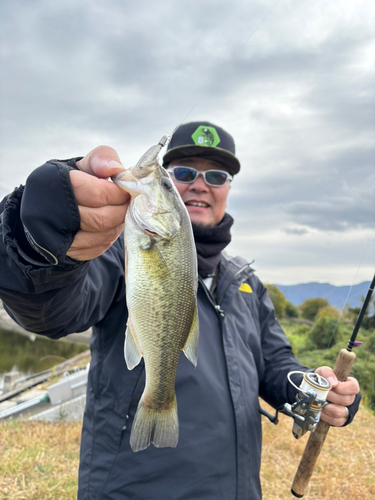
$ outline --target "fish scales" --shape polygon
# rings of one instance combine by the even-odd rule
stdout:
[[[144,358],[146,374],[145,388],[137,409],[131,432],[130,444],[134,451],[142,450],[152,443],[157,447],[176,446],[178,441],[178,421],[175,391],[175,378],[181,349],[195,367],[197,362],[199,330],[196,301],[197,283],[197,263],[195,246],[188,212],[168,174],[158,163],[157,155],[161,143],[148,151],[135,166],[112,179],[132,196],[125,220],[125,262],[126,296],[129,315],[125,343],[125,359],[130,370]]]
[[[174,392],[174,380],[180,353],[185,344],[187,335],[191,329],[185,325],[191,325],[193,320],[196,306],[195,289],[188,277],[194,262],[194,257],[183,249],[189,248],[184,231],[180,231],[174,238],[173,245],[181,250],[180,255],[168,251],[169,241],[162,241],[156,244],[157,250],[153,248],[134,252],[128,252],[127,265],[127,301],[133,327],[135,332],[142,331],[142,335],[139,339],[139,345],[147,367],[146,378],[146,394],[151,392],[157,400],[170,399]],[[131,239],[136,235],[137,229],[130,220],[126,224],[125,239],[128,248]],[[166,265],[160,264],[158,251],[162,254]]]

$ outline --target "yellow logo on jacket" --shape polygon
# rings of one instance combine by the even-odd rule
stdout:
[[[252,293],[252,289],[251,289],[250,285],[249,285],[246,283],[242,283],[239,288],[239,290],[244,292],[247,293]]]

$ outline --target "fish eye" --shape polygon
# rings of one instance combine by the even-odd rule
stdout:
[[[170,190],[172,187],[171,181],[167,179],[163,179],[162,184],[167,190]]]

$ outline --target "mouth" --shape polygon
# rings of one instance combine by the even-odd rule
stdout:
[[[188,208],[189,206],[193,207],[208,208],[209,208],[209,204],[205,203],[207,202],[197,201],[186,201],[185,204]]]

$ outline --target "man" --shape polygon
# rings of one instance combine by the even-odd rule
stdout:
[[[261,424],[258,401],[258,394],[275,407],[294,401],[295,390],[287,381],[287,373],[292,370],[308,370],[294,358],[289,343],[275,317],[274,310],[265,289],[246,262],[239,258],[231,259],[221,252],[229,244],[232,219],[225,211],[231,180],[240,170],[232,137],[219,127],[206,121],[181,125],[169,144],[164,162],[188,210],[193,226],[197,250],[200,280],[198,292],[200,331],[199,359],[196,371],[182,355],[175,380],[180,424],[180,436],[177,448],[149,448],[137,453],[132,452],[129,443],[131,426],[144,383],[143,362],[131,371],[127,370],[123,354],[124,334],[127,320],[124,274],[124,247],[121,232],[130,196],[106,179],[123,169],[117,154],[112,148],[100,146],[83,158],[61,161],[53,160],[31,173],[24,187],[17,188],[1,205],[2,223],[0,295],[13,318],[28,329],[55,338],[93,326],[91,345],[92,354],[82,435],[78,499],[192,500],[261,499],[259,475],[261,444]],[[342,426],[351,421],[358,407],[358,385],[354,378],[340,384],[329,367],[320,367],[316,371],[330,380],[333,388],[329,395],[330,404],[322,411],[322,418],[333,425]]]

